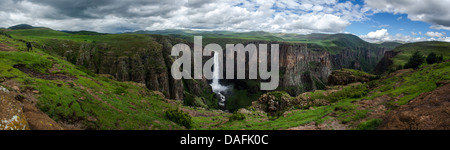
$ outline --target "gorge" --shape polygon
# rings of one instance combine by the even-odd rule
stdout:
[[[145,85],[149,90],[160,91],[166,97],[172,99],[183,100],[186,105],[204,106],[210,108],[221,108],[223,101],[218,98],[227,96],[226,108],[231,111],[248,106],[263,93],[259,86],[263,80],[259,78],[255,80],[213,80],[211,84],[206,78],[198,79],[189,79],[175,80],[170,76],[171,72],[170,67],[174,60],[170,55],[173,45],[180,43],[186,43],[192,50],[194,46],[193,35],[176,35],[168,33],[167,35],[156,35],[151,33],[141,34],[126,34],[120,35],[108,34],[90,35],[91,40],[79,41],[75,40],[57,39],[49,37],[33,44],[38,47],[64,58],[68,61],[77,65],[80,69],[97,74],[107,74],[118,81],[133,81]],[[265,36],[257,36],[253,38],[245,38],[239,37],[251,33],[237,33],[232,37],[213,37],[203,33],[204,39],[202,46],[212,43],[216,43],[223,47],[227,44],[234,44],[243,43],[243,45],[254,44],[279,44],[279,52],[280,69],[279,73],[280,81],[277,90],[285,91],[292,96],[308,91],[324,88],[327,84],[328,77],[334,69],[348,68],[369,71],[373,70],[386,51],[391,50],[381,45],[368,43],[353,35],[341,34],[315,34],[296,37],[296,41],[291,41],[286,37],[278,37],[274,36],[269,39]],[[53,32],[66,36],[71,34],[54,31],[50,29],[36,29],[45,32]],[[234,87],[224,94],[223,86]],[[268,40],[277,38],[286,38],[283,40]],[[22,38],[26,40],[28,38],[25,34]],[[247,73],[249,67],[245,67]]]

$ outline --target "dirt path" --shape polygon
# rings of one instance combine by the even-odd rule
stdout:
[[[21,64],[16,64],[18,65],[14,65],[13,67],[18,69],[23,72],[33,77],[48,80],[56,80],[71,81],[77,79],[76,77],[71,76],[64,74],[56,73],[58,74],[46,74],[35,71],[32,69],[26,67],[25,65]]]
[[[8,46],[8,45],[1,43],[0,44],[0,51],[18,51],[16,48]]]

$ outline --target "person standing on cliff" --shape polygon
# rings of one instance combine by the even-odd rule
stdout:
[[[27,49],[27,50],[29,53],[31,49],[32,52],[32,44],[29,42],[26,43]]]

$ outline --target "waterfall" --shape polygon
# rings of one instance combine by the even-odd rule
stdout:
[[[214,54],[214,60],[213,75],[213,79],[211,84],[210,84],[214,93],[217,93],[215,94],[219,95],[219,106],[223,108],[225,107],[225,103],[226,99],[222,92],[225,92],[227,89],[227,87],[220,85],[219,80],[219,69],[220,71],[219,64],[219,57],[220,57],[216,51]]]

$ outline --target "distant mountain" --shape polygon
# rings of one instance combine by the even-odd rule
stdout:
[[[305,43],[309,44],[312,48],[317,47],[321,47],[321,49],[327,49],[333,51],[347,48],[356,49],[359,47],[367,47],[368,45],[376,47],[380,45],[369,43],[361,39],[357,36],[350,34],[326,34],[316,33],[304,35],[300,34],[288,33],[273,33],[261,31],[242,32],[220,31],[204,31],[188,30],[166,29],[167,30],[144,31],[137,31],[131,33],[140,34],[154,34],[169,35],[180,38],[185,39],[189,41],[193,41],[193,36],[200,35],[205,39],[213,39],[215,40],[204,40],[203,44],[207,44],[210,41],[214,41],[220,45],[224,41],[231,42],[236,41],[234,39],[248,40],[259,41],[275,41],[284,42]]]
[[[392,48],[392,49],[397,47],[403,44],[404,43],[396,42],[392,41],[394,42],[385,42],[378,44],[380,47],[391,48]]]
[[[69,33],[71,34],[86,35],[104,35],[107,33],[100,33],[93,31],[83,31],[85,30],[79,31],[73,31],[61,30],[61,32]]]
[[[18,25],[12,26],[7,29],[9,29],[13,30],[26,29],[31,29],[36,28],[32,26],[27,24],[20,24]]]

